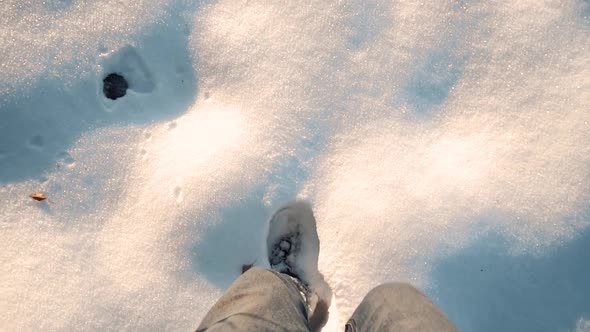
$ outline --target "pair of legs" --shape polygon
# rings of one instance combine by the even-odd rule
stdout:
[[[267,257],[271,270],[255,267],[243,274],[218,301],[205,317],[196,331],[319,331],[327,318],[328,305],[331,299],[331,291],[318,269],[318,261],[320,245],[316,227],[316,221],[310,204],[300,201],[294,201],[286,204],[277,210],[270,219],[267,237]],[[411,286],[399,283],[392,283],[377,287],[367,294],[346,325],[346,332],[364,331],[458,331],[437,307],[423,294]]]
[[[274,271],[254,267],[242,275],[226,292],[206,315],[197,331],[310,331],[315,328],[308,318],[306,303],[295,281],[290,276]],[[345,331],[458,331],[455,327],[435,305],[422,293],[410,285],[401,283],[391,283],[379,286],[369,292],[357,308],[345,327]]]

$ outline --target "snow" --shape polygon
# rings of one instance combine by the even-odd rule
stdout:
[[[577,323],[575,332],[583,332],[590,331],[590,321],[588,320],[580,319]]]
[[[240,273],[243,264],[264,265],[267,221],[277,207],[294,198],[308,199],[314,209],[321,246],[319,268],[334,293],[328,330],[341,328],[368,289],[388,281],[408,281],[425,290],[463,331],[587,331],[590,314],[590,204],[590,4],[587,0],[547,1],[358,1],[277,3],[227,0],[197,3],[179,0],[122,3],[118,1],[7,1],[0,3],[0,189],[0,322],[3,330],[195,329],[207,310]],[[113,71],[129,79],[128,95],[113,101],[102,96],[102,79]],[[27,196],[43,191],[49,199],[38,203]]]

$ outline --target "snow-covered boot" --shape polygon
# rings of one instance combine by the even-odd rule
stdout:
[[[270,265],[273,270],[290,276],[294,278],[306,300],[310,314],[314,312],[318,303],[327,310],[330,304],[332,295],[331,290],[318,269],[318,262],[320,246],[317,232],[316,223],[311,207],[307,202],[295,201],[286,204],[279,208],[270,219],[267,240],[267,252]]]

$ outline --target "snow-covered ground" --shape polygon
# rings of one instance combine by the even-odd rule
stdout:
[[[408,281],[424,289],[463,331],[590,331],[590,4],[589,0],[419,1],[346,0],[340,1],[148,1],[2,0],[0,4],[0,330],[192,330],[245,264],[264,264],[266,221],[278,205],[296,197],[309,200],[314,207],[321,242],[320,269],[335,294],[328,331],[342,326],[367,291],[383,281]],[[103,78],[118,71],[130,81],[127,96],[113,101],[102,96]],[[28,196],[43,191],[49,199],[39,203]]]

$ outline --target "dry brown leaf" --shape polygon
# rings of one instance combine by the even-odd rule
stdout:
[[[30,195],[30,197],[37,201],[43,201],[47,199],[47,198],[44,193],[38,192]]]

